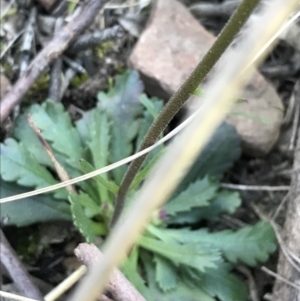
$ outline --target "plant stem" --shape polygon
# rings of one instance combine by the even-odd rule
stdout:
[[[148,131],[141,144],[138,150],[138,152],[154,144],[156,140],[176,114],[189,98],[192,93],[196,90],[231,43],[236,35],[240,30],[247,20],[260,0],[244,0],[232,16],[211,48],[193,71],[188,78],[166,104],[161,112]],[[143,163],[147,155],[145,155],[131,162],[122,180],[118,194],[116,198],[114,211],[111,223],[112,228],[120,216],[123,210],[126,197],[131,184]]]

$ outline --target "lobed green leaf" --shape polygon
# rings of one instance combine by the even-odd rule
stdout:
[[[11,138],[5,140],[4,144],[1,144],[1,168],[0,170],[2,179],[8,182],[16,182],[20,185],[27,187],[33,187],[37,189],[49,186],[58,183],[51,174],[44,166],[40,165],[37,161],[24,145]],[[59,198],[67,198],[67,194],[64,188],[60,190],[55,192],[55,196]]]
[[[135,246],[127,259],[123,264],[121,269],[125,276],[146,299],[147,301],[151,301],[151,297],[150,292],[148,287],[146,286],[145,281],[141,276],[139,272],[138,255],[139,257],[138,247]]]
[[[207,177],[197,181],[189,185],[186,190],[185,190],[180,193],[175,197],[168,202],[165,206],[166,213],[173,216],[180,212],[190,211],[192,209],[209,205],[209,201],[214,197],[218,188],[217,184],[211,181]]]
[[[71,206],[72,217],[74,224],[85,238],[88,243],[92,243],[98,235],[105,235],[107,232],[107,228],[103,224],[97,223],[88,218],[83,207],[89,197],[87,194],[81,192],[80,194],[70,193],[69,195],[69,199]]]
[[[233,126],[226,123],[222,123],[217,129],[214,134],[205,148],[198,157],[177,190],[176,194],[177,193],[186,189],[190,183],[209,175],[214,177],[218,179],[226,172],[241,155],[241,141],[240,137]]]
[[[174,224],[178,225],[183,224],[190,224],[197,223],[203,220],[215,221],[223,214],[230,214],[234,213],[237,208],[241,205],[240,195],[237,192],[222,190],[217,192],[215,196],[210,201],[208,206],[204,206],[199,208],[195,208],[188,212],[180,212],[175,216],[170,218],[167,222],[169,225]]]
[[[222,301],[247,301],[249,294],[247,287],[243,281],[242,281],[236,276],[230,272],[231,266],[225,263],[220,263],[216,269],[208,269],[203,273],[199,272],[199,280],[198,285],[211,296],[217,298]]]
[[[165,258],[156,254],[154,255],[154,259],[156,266],[156,280],[159,286],[163,292],[166,292],[171,290],[175,288],[177,284],[177,272],[176,268],[172,263],[172,262]]]
[[[64,109],[62,104],[47,100],[41,105],[35,105],[30,108],[31,116],[34,121],[36,125],[41,131],[42,136],[48,141],[55,151],[65,156],[66,162],[75,169],[79,169],[79,160],[83,155],[83,149],[81,143],[80,137],[77,131],[73,126],[69,115]]]
[[[273,229],[268,223],[263,222],[259,222],[252,226],[247,226],[235,231],[229,230],[225,230],[213,233],[209,233],[207,229],[194,230],[186,229],[161,229],[162,237],[166,236],[184,244],[193,244],[200,245],[205,248],[219,250],[228,261],[234,263],[240,261],[249,265],[252,266],[256,265],[259,261],[262,262],[267,260],[270,254],[276,250],[276,238]]]
[[[156,300],[171,301],[181,300],[190,301],[217,301],[210,296],[198,286],[190,286],[185,282],[180,279],[177,285],[172,291],[164,292],[160,289],[155,280],[155,269],[152,262],[153,262],[151,255],[145,252],[141,252],[141,257],[143,264],[145,268],[147,282],[149,287],[151,298],[147,301],[158,301]]]
[[[1,204],[0,214],[3,225],[7,226],[12,225],[20,227],[42,222],[61,220],[71,220],[71,216],[70,207],[68,203],[61,200],[57,200],[50,195],[41,195],[23,199],[21,201],[9,202]],[[4,182],[0,177],[0,197],[3,198],[27,192],[29,191],[13,183]]]
[[[180,264],[189,266],[202,271],[209,267],[213,268],[216,266],[215,263],[216,261],[220,260],[220,254],[213,249],[209,250],[199,245],[184,245],[177,243],[174,241],[166,243],[166,242],[144,236],[143,235],[140,239],[138,244],[142,247],[146,249],[164,257],[172,261],[176,265]]]

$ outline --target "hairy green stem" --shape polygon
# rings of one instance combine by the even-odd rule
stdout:
[[[232,16],[211,48],[193,71],[188,78],[166,104],[163,109],[146,134],[138,150],[138,152],[154,144],[157,139],[180,109],[186,102],[190,96],[199,86],[231,43],[236,35],[240,30],[247,20],[260,0],[244,0]],[[131,184],[143,163],[147,155],[145,155],[131,162],[122,180],[118,194],[116,198],[114,211],[111,223],[111,227],[114,225],[120,216],[124,207],[125,199]]]

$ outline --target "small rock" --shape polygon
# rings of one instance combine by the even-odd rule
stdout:
[[[129,58],[129,66],[139,71],[143,80],[148,93],[167,100],[180,86],[208,51],[215,40],[214,36],[205,30],[183,5],[175,0],[158,0],[146,27]],[[265,80],[263,76],[256,72],[253,78],[240,97],[246,100],[235,105],[234,112],[240,115],[230,115],[226,120],[235,126],[243,141],[243,150],[250,155],[263,155],[268,153],[274,145],[278,137],[283,117],[283,104],[273,87]],[[269,124],[259,121],[253,119],[261,119]],[[192,104],[187,109],[192,110]]]
[[[1,74],[0,75],[0,99],[2,99],[9,90],[11,88],[11,84],[10,82],[5,75]]]
[[[129,65],[140,72],[147,90],[151,95],[155,95],[165,99],[169,98],[189,75],[206,53],[214,42],[214,36],[206,31],[182,4],[176,1],[170,0],[158,0],[154,8],[150,17],[146,28],[140,37],[129,59]]]
[[[235,104],[231,112],[226,119],[227,122],[235,126],[242,139],[242,145],[244,152],[251,156],[261,156],[270,152],[279,137],[280,131],[284,116],[284,108],[281,100],[273,87],[265,79],[259,72],[255,72],[249,84],[244,89],[240,97],[241,97],[242,101]]]

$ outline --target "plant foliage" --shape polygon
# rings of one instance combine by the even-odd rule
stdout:
[[[242,204],[238,193],[220,189],[218,181],[240,155],[240,139],[232,126],[223,123],[218,129],[204,151],[168,202],[155,213],[146,231],[132,251],[122,269],[126,276],[149,301],[155,300],[226,301],[247,301],[248,294],[246,286],[233,272],[235,263],[241,263],[253,266],[266,259],[275,249],[275,236],[269,224],[261,222],[244,227],[236,231],[228,230],[214,232],[204,227],[217,221],[222,214],[232,214]],[[102,167],[131,155],[137,149],[149,127],[162,108],[163,102],[155,98],[149,98],[142,92],[143,86],[136,72],[128,71],[116,78],[115,85],[107,93],[99,92],[97,107],[84,113],[74,126],[69,116],[61,104],[48,100],[41,105],[35,104],[17,119],[12,137],[1,143],[1,198],[30,189],[36,189],[57,183],[56,172],[41,143],[28,125],[24,114],[30,114],[41,133],[50,146],[55,157],[72,178]],[[5,224],[21,226],[43,221],[59,219],[72,219],[75,225],[88,242],[93,242],[97,236],[105,236],[108,232],[109,221],[112,215],[114,200],[127,167],[123,166],[106,174],[98,176],[78,185],[76,192],[68,193],[64,189],[45,195],[2,205],[1,218]],[[165,148],[161,146],[150,153],[132,184],[128,199],[137,191]],[[17,214],[22,209],[22,218]]]

